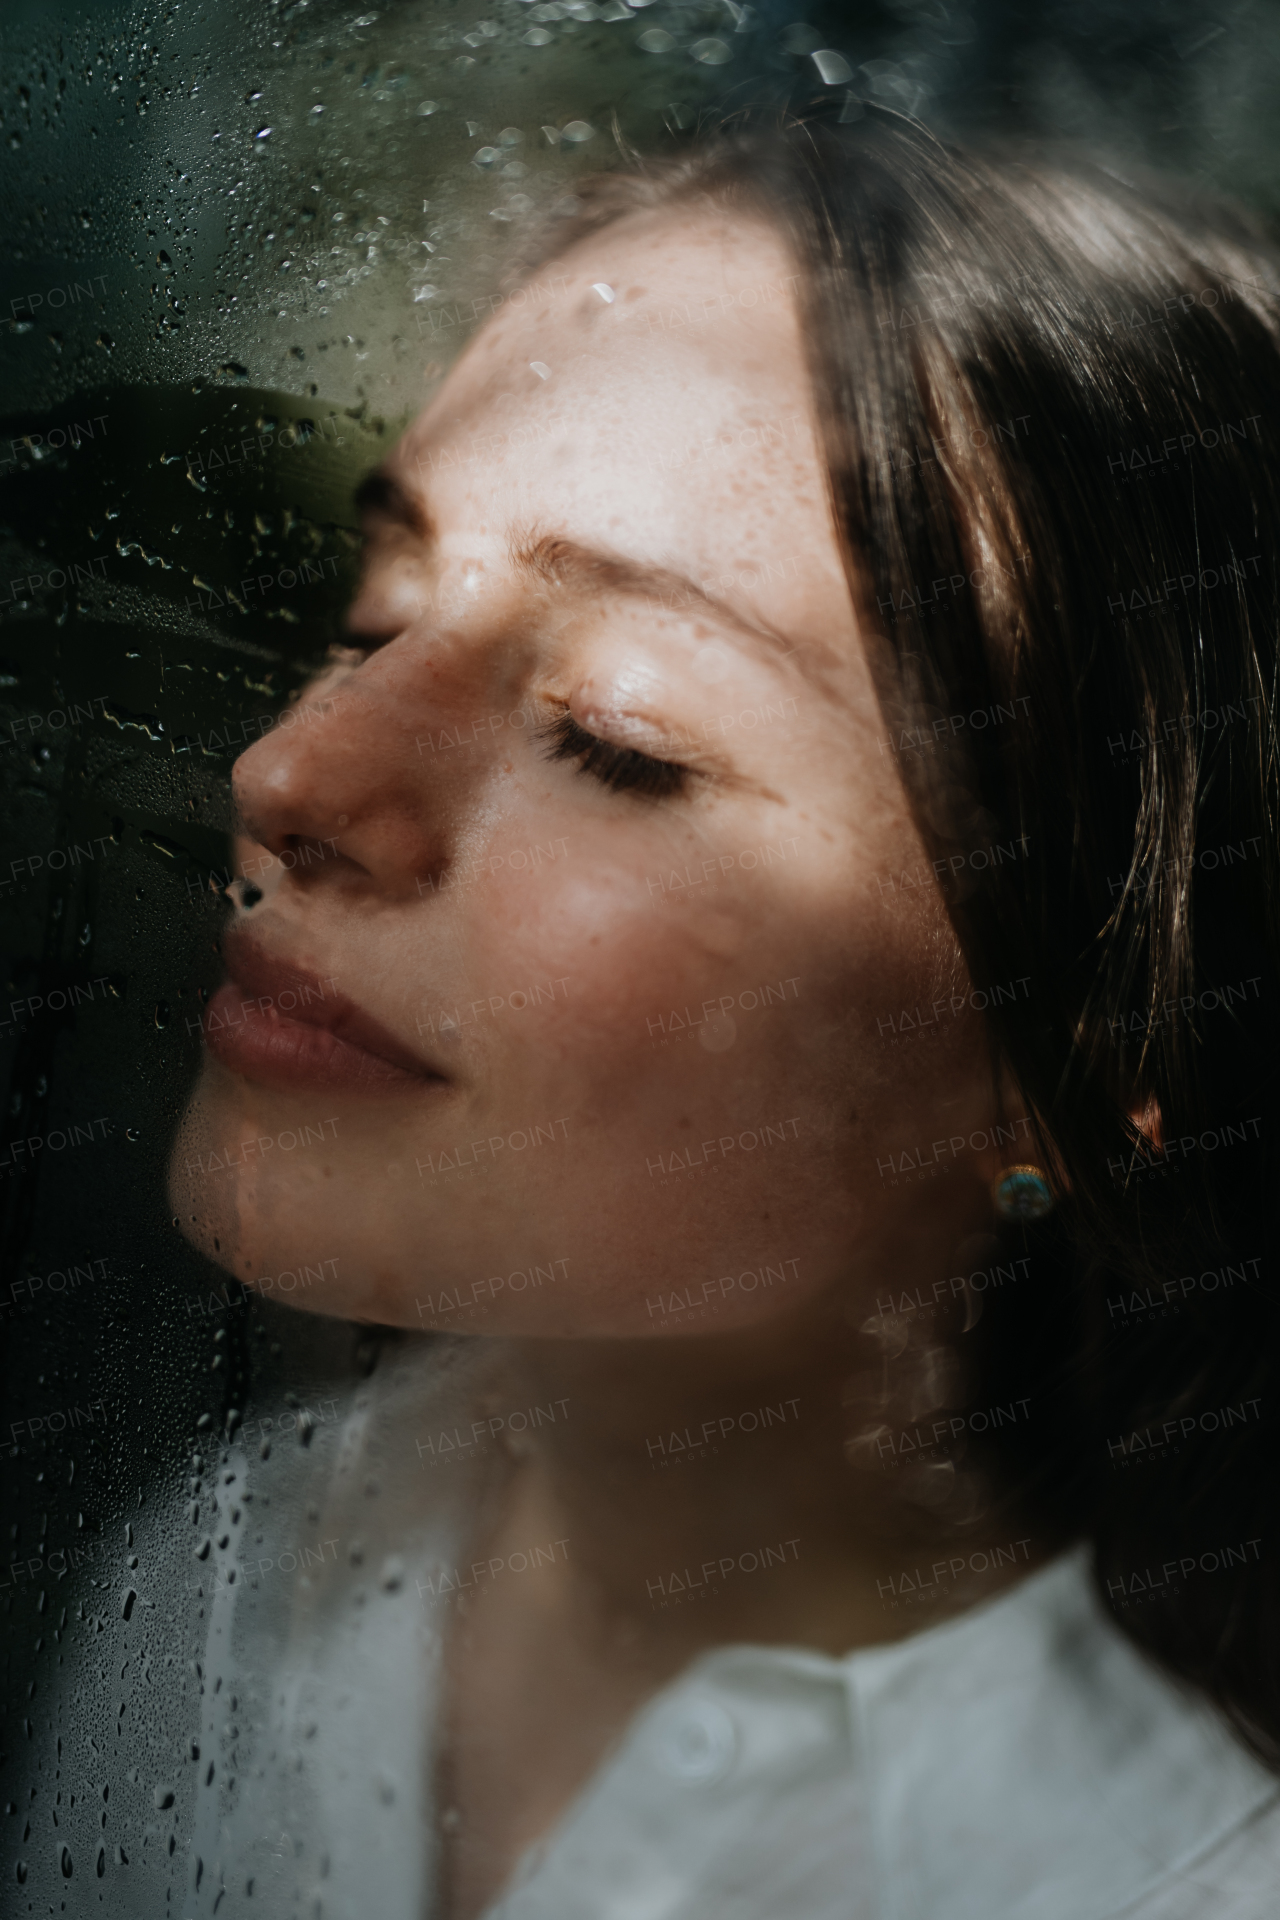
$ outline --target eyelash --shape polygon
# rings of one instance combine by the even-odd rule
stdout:
[[[579,726],[566,711],[541,731],[539,737],[550,745],[547,757],[553,761],[577,761],[577,772],[590,775],[612,791],[629,791],[655,798],[668,798],[684,791],[690,771],[676,763],[663,761],[629,748],[618,747],[599,739]]]

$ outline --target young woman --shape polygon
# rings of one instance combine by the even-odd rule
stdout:
[[[365,492],[370,545],[347,657],[235,769],[248,864],[207,1025],[208,1061],[173,1155],[174,1202],[190,1236],[237,1279],[324,1313],[395,1329],[306,1498],[329,1552],[291,1592],[243,1579],[258,1456],[240,1438],[219,1469],[207,1701],[227,1682],[258,1702],[235,1774],[205,1782],[202,1899],[408,1916],[900,1916],[1251,1915],[1271,1912],[1280,1853],[1272,1400],[1277,551],[1280,366],[1274,263],[1235,213],[1171,203],[1105,173],[966,158],[900,117],[851,102],[770,125],[747,119],[674,166],[603,181],[471,345]]]

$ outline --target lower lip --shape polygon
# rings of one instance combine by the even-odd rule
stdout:
[[[437,1075],[409,1071],[322,1027],[291,1019],[274,1008],[262,1010],[232,981],[218,990],[208,1004],[202,1027],[209,1052],[234,1073],[261,1085],[381,1095],[414,1091],[445,1084]]]

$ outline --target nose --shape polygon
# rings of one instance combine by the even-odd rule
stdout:
[[[437,873],[447,858],[441,834],[444,811],[430,790],[433,776],[414,736],[422,731],[422,692],[407,700],[394,642],[357,667],[326,678],[280,715],[276,727],[238,758],[232,774],[233,796],[244,830],[275,855],[300,885],[333,880],[379,892],[413,893],[417,882]]]

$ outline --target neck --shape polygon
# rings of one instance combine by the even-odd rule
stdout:
[[[663,1641],[746,1639],[797,1642],[836,1652],[911,1632],[1024,1571],[1053,1544],[1034,1540],[1004,1566],[1004,1576],[977,1584],[949,1572],[920,1603],[902,1605],[903,1593],[919,1593],[915,1572],[955,1553],[956,1530],[935,1496],[938,1489],[955,1491],[956,1473],[936,1451],[925,1475],[904,1472],[893,1450],[864,1437],[895,1410],[885,1397],[887,1370],[884,1322],[858,1334],[831,1299],[811,1302],[784,1320],[721,1335],[664,1336],[642,1341],[515,1341],[502,1343],[494,1356],[510,1404],[554,1409],[522,1450],[505,1527],[565,1541],[566,1591],[591,1594],[593,1608]],[[932,1482],[932,1510],[915,1499]],[[716,1599],[715,1607],[691,1605],[695,1595]],[[938,1347],[921,1356],[936,1372]]]

